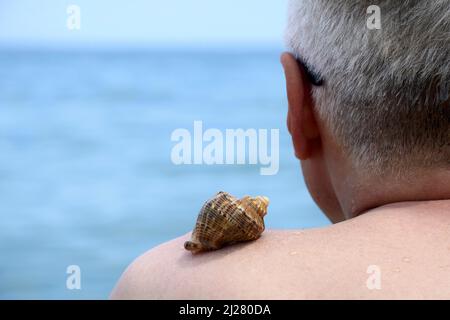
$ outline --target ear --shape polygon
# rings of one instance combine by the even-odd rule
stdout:
[[[320,136],[319,130],[314,115],[312,107],[312,99],[310,91],[311,85],[308,81],[306,74],[303,68],[297,61],[293,55],[289,53],[284,53],[281,57],[281,62],[284,68],[289,109],[288,110],[287,125],[293,141],[296,157],[302,160],[308,159],[311,155],[314,145]]]

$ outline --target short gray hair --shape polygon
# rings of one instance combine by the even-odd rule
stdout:
[[[450,40],[450,0],[421,1],[417,0],[381,0],[377,1],[345,0],[336,1],[324,0],[291,0],[289,6],[289,16],[286,40],[289,49],[325,80],[322,86],[312,86],[312,92],[318,114],[325,120],[339,140],[357,168],[383,172],[387,169],[394,172],[402,168],[423,167],[429,168],[439,166],[448,169],[450,165],[450,108],[448,99],[450,72],[449,44]],[[369,30],[365,23],[370,16],[366,10],[372,4],[378,5],[381,10],[381,30]]]

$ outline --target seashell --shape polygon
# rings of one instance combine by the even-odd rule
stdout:
[[[269,202],[269,198],[261,196],[255,197],[245,196],[241,200],[225,192],[219,192],[205,203],[199,213],[195,228],[192,233],[191,240],[184,243],[185,249],[195,253],[203,251],[216,250],[228,245],[240,242],[254,240],[259,238],[265,228],[263,217],[266,215]]]

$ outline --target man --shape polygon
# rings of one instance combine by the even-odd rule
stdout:
[[[368,28],[367,9],[372,1],[293,0],[290,4],[287,42],[293,54],[283,54],[281,60],[285,72],[289,108],[287,125],[292,136],[296,156],[301,160],[303,174],[312,197],[327,216],[336,224],[325,228],[302,231],[268,231],[256,242],[241,244],[215,252],[193,256],[182,248],[187,235],[160,246],[139,257],[125,272],[112,294],[112,298],[237,299],[304,299],[427,298],[450,299],[450,109],[448,99],[450,71],[449,53],[450,21],[450,2],[446,0],[424,1],[377,1],[381,14],[381,29]]]

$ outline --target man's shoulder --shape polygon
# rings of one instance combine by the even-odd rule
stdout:
[[[449,283],[441,279],[447,279],[450,260],[448,253],[448,206],[438,210],[430,202],[418,205],[404,204],[381,208],[353,219],[323,228],[292,231],[265,231],[259,240],[227,247],[221,250],[195,255],[185,250],[183,245],[189,234],[161,245],[149,251],[134,261],[124,273],[112,294],[111,298],[126,299],[290,299],[315,298],[320,299],[336,298],[340,299],[369,298],[449,298]],[[381,276],[383,290],[372,290],[367,283]],[[412,276],[416,281],[410,282]]]
[[[247,298],[270,298],[274,292],[271,288],[279,288],[277,296],[289,298],[294,295],[299,298],[306,297],[309,287],[315,285],[311,280],[311,273],[317,276],[329,273],[329,264],[334,263],[337,268],[344,267],[335,262],[344,260],[340,257],[344,251],[338,249],[337,245],[341,245],[344,240],[334,226],[324,228],[293,231],[266,231],[259,240],[239,244],[216,251],[193,255],[182,248],[184,243],[189,238],[189,234],[161,245],[149,251],[138,258],[128,267],[112,294],[112,298],[188,299],[197,298],[221,299],[226,298],[234,299]]]
[[[164,298],[164,294],[162,286],[165,284],[170,287],[171,278],[169,272],[176,272],[177,260],[181,257],[179,248],[179,244],[188,238],[188,234],[170,241],[149,250],[138,257],[126,268],[112,292],[110,298],[115,299],[155,299]]]

